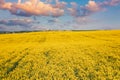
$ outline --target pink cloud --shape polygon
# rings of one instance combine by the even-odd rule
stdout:
[[[98,5],[100,4],[98,4],[94,1],[90,0],[86,6],[84,7],[91,12],[96,12],[101,10],[101,6]]]
[[[6,0],[0,0],[0,9],[5,10],[7,10],[11,12],[9,13],[16,15],[29,17],[30,16],[47,16],[58,17],[63,15],[66,14],[70,13],[73,16],[78,17],[83,16],[81,17],[86,16],[88,16],[97,12],[104,10],[106,7],[107,6],[115,6],[119,4],[120,2],[120,0],[105,0],[102,2],[96,2],[93,0],[89,0],[87,4],[84,6],[79,6],[77,3],[73,2],[70,3],[72,7],[69,7],[65,6],[69,3],[63,1],[61,2],[58,0],[45,0],[45,2],[44,2],[37,0],[25,0],[24,4],[23,2],[22,4],[21,0],[18,0],[18,3],[6,2],[4,1]],[[52,2],[55,1],[55,4],[51,4],[48,2]],[[68,11],[68,12],[65,13],[66,7]],[[45,3],[46,2],[48,3]]]
[[[1,9],[5,10],[3,9],[7,10],[11,9],[12,3],[8,2],[7,4],[4,0],[1,0],[0,3],[0,9]]]
[[[68,10],[72,16],[78,16],[76,15],[80,13],[78,13],[79,9],[77,3],[73,2],[69,3],[72,5],[72,8],[68,8]]]
[[[64,10],[62,9],[59,8],[61,7],[53,7],[53,6],[49,4],[44,4],[46,3],[36,0],[30,0],[23,3],[21,3],[21,0],[18,0],[18,3],[14,3],[6,2],[3,0],[0,2],[0,9],[1,9],[5,10],[3,9],[9,10],[12,14],[19,15],[23,15],[24,13],[25,17],[27,15],[32,16],[33,15],[40,16],[38,15],[43,16],[51,16],[58,17],[63,15],[64,14]]]
[[[91,0],[88,2],[89,3],[84,6],[78,6],[77,3],[73,2],[71,3],[72,7],[73,8],[68,8],[69,12],[70,10],[71,15],[76,17],[81,16],[87,16],[93,13],[100,11],[102,9],[100,5],[94,1]]]
[[[98,2],[98,3],[93,0],[89,0],[87,4],[84,6],[80,6],[80,7],[76,4],[78,3],[73,2],[71,3],[72,7],[70,8],[68,8],[68,10],[72,16],[76,17],[80,17],[87,16],[91,15],[97,12],[104,11],[105,10],[107,6],[115,6],[119,4],[120,2],[120,0],[105,0],[102,2]]]
[[[67,3],[65,2],[58,2],[54,5],[53,6],[54,8],[58,8],[62,9],[66,8]]]
[[[120,0],[105,0],[102,4],[101,2],[101,6],[115,6],[119,4],[120,2]]]

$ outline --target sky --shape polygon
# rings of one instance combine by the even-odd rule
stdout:
[[[0,31],[18,31],[45,30],[93,30],[116,29],[120,29],[120,0],[0,0]]]

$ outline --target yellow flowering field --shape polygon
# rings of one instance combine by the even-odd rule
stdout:
[[[49,31],[24,33],[4,34],[0,34],[0,80],[120,80],[120,30],[108,30],[106,31],[103,30],[99,31]]]

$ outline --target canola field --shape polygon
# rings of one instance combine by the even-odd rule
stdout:
[[[51,31],[23,33],[5,34],[0,34],[0,80],[120,80],[120,30],[111,30],[103,31],[105,30],[101,31]]]

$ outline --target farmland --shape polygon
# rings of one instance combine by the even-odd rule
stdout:
[[[105,31],[100,30],[102,31],[56,31],[36,32],[24,33],[4,34],[0,34],[0,80],[52,80],[119,80],[120,78],[120,30],[111,30]]]

